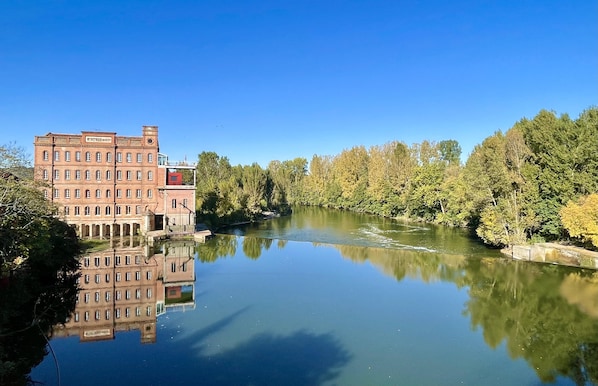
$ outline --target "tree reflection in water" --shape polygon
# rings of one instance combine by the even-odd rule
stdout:
[[[40,363],[48,353],[47,345],[48,339],[52,336],[53,326],[65,322],[74,310],[77,292],[78,264],[75,257],[61,262],[62,266],[57,272],[56,267],[30,268],[19,271],[0,285],[0,354],[0,384],[5,386],[12,385],[22,385],[34,383],[29,376],[31,369]]]
[[[523,358],[535,371],[542,382],[553,382],[560,376],[567,377],[578,385],[598,384],[598,271],[493,258],[468,258],[458,255],[345,245],[332,245],[345,258],[358,262],[369,261],[387,275],[395,277],[399,281],[409,277],[429,282],[438,281],[454,283],[458,288],[469,288],[469,300],[465,305],[464,314],[470,317],[472,329],[482,328],[485,342],[494,349],[504,342],[512,359]],[[219,242],[200,246],[200,256],[227,256],[237,243],[236,237],[219,236]],[[249,258],[256,259],[271,246],[272,240],[246,236],[242,241],[243,249]],[[285,246],[285,242],[277,244],[280,249]]]

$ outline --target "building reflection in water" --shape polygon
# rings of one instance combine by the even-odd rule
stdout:
[[[124,247],[114,248],[87,254],[81,257],[81,273],[75,311],[69,321],[55,330],[54,337],[79,336],[81,342],[115,339],[115,332],[140,330],[142,343],[155,343],[157,317],[165,312],[174,311],[183,311],[195,308],[195,270],[194,261],[195,247],[193,241],[163,243],[156,252],[149,246]]]

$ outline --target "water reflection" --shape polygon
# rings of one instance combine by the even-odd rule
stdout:
[[[48,353],[47,348],[47,342],[55,333],[54,325],[61,323],[68,319],[75,306],[78,275],[76,271],[77,261],[71,258],[66,259],[54,258],[42,269],[31,268],[22,270],[0,281],[0,385],[22,385],[31,382],[29,375],[32,368],[40,363]],[[56,262],[61,266],[50,266]]]
[[[76,306],[70,320],[55,331],[55,336],[77,336],[83,342],[114,339],[116,332],[136,330],[141,331],[141,343],[156,343],[156,317],[168,311],[182,311],[195,308],[195,275],[194,242],[170,242],[159,247],[158,252],[148,246],[130,246],[106,249],[81,256],[80,289],[76,296]]]
[[[440,281],[454,284],[457,288],[468,288],[469,299],[464,306],[463,314],[469,316],[472,330],[482,329],[486,345],[494,349],[505,343],[511,359],[522,358],[533,368],[540,380],[549,383],[554,382],[560,377],[567,377],[577,385],[598,384],[598,272],[589,270],[492,258],[471,258],[459,255],[345,245],[330,245],[313,243],[314,246],[324,246],[336,248],[344,258],[360,263],[369,262],[383,273],[400,281],[410,278],[428,282]],[[234,245],[240,243],[247,258],[256,259],[273,246],[273,240],[255,237],[222,236],[203,245],[198,245],[198,256],[210,256],[205,261],[211,261],[218,256],[227,256],[235,250]],[[285,248],[286,242],[276,242],[277,248]]]

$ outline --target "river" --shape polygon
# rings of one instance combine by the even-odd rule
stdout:
[[[66,327],[57,327],[49,345],[53,351],[31,373],[32,379],[46,384],[77,385],[499,385],[595,385],[598,381],[598,278],[594,271],[551,265],[513,261],[479,243],[465,231],[320,208],[295,208],[292,215],[228,229],[206,243],[170,242],[155,250],[140,246],[96,252],[86,256],[77,308]]]

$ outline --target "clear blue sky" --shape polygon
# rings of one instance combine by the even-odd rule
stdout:
[[[160,149],[174,160],[196,161],[200,151],[212,151],[229,158],[233,165],[257,162],[264,167],[272,160],[284,161],[304,156],[309,162],[313,155],[335,155],[356,145],[373,146],[397,140],[410,144],[427,140],[455,139],[461,144],[465,158],[475,146],[497,130],[507,131],[521,117],[533,118],[542,108],[576,117],[584,110],[598,104],[598,0],[446,1],[231,0],[97,0],[91,1],[1,0],[0,9],[0,145],[14,142],[32,154],[34,136],[49,133],[79,133],[83,130],[115,131],[122,135],[141,135],[141,125],[159,125]]]

